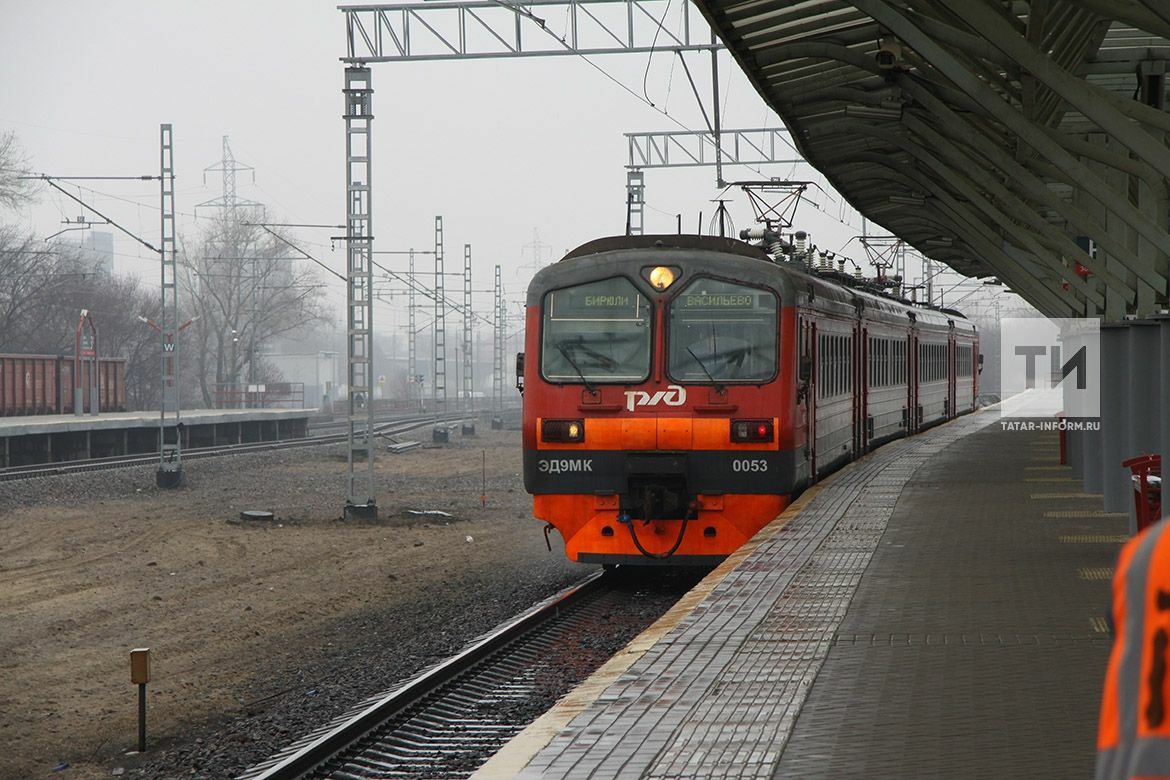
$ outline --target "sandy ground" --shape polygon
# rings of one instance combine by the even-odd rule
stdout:
[[[189,487],[172,493],[154,489],[152,469],[0,484],[0,777],[108,777],[136,741],[136,691],[129,678],[129,649],[149,646],[153,661],[149,716],[152,742],[184,739],[209,719],[243,710],[265,681],[327,654],[345,638],[335,632],[339,619],[385,602],[408,603],[417,597],[466,585],[460,576],[498,555],[532,555],[563,569],[566,583],[587,571],[566,562],[557,547],[549,554],[520,483],[519,433],[482,431],[477,439],[456,440],[449,447],[378,456],[377,481],[381,519],[376,523],[344,523],[340,518],[345,488],[345,464],[337,447],[189,462]],[[231,523],[242,509],[270,509],[279,519],[271,525]],[[456,516],[452,519],[409,515],[407,509],[441,509]],[[481,467],[486,452],[488,506],[480,507]],[[61,761],[71,764],[67,771],[51,772]]]

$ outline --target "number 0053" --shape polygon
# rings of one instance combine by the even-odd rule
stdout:
[[[748,472],[766,472],[768,464],[766,460],[760,459],[734,459],[732,462],[732,471],[737,473]]]

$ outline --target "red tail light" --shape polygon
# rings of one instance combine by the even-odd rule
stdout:
[[[580,419],[574,420],[542,420],[542,441],[549,442],[579,443],[583,441],[585,436],[584,421]]]
[[[770,442],[774,440],[774,426],[772,420],[731,420],[731,441],[736,442]]]

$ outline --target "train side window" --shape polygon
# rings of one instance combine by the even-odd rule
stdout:
[[[651,349],[651,309],[648,302],[628,279],[614,277],[549,292],[544,299],[541,372],[545,379],[555,382],[642,382],[649,376]]]

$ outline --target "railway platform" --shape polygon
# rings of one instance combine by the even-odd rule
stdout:
[[[882,448],[806,492],[793,506],[711,574],[674,609],[484,765],[475,777],[585,778],[1091,777],[1100,691],[1111,641],[1106,622],[1112,567],[1127,530],[1127,515],[1103,512],[1101,497],[1083,493],[1067,467],[1059,465],[1057,433],[1006,429],[989,409]]]
[[[158,452],[159,411],[145,412],[104,413],[97,416],[51,415],[0,417],[0,468],[61,462],[81,459]],[[233,409],[229,410],[184,410],[182,416],[182,444],[184,448],[283,440],[307,436],[308,420],[318,412],[314,409]]]

